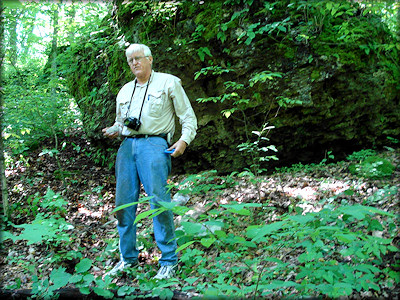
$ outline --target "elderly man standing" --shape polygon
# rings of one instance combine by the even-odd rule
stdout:
[[[142,44],[132,44],[126,50],[127,61],[133,74],[136,78],[122,87],[117,96],[116,103],[116,121],[112,127],[104,128],[103,133],[106,137],[113,138],[122,136],[123,140],[118,151],[116,161],[116,207],[138,201],[141,182],[148,196],[153,197],[150,201],[151,208],[156,208],[158,202],[170,202],[171,198],[167,186],[167,179],[171,170],[171,157],[177,157],[183,154],[186,148],[195,137],[197,128],[197,120],[188,98],[181,84],[180,79],[172,75],[153,71],[152,67],[153,59],[150,48]],[[163,279],[172,277],[178,262],[176,251],[175,231],[172,211],[167,211],[153,218],[154,233],[156,242],[162,254],[159,262],[160,268],[154,279]],[[114,276],[117,272],[136,265],[139,252],[136,246],[136,227],[134,223],[136,215],[137,205],[133,205],[117,212],[118,228],[120,239],[119,245],[121,260],[108,274]],[[183,129],[178,141],[171,145],[171,141],[175,130],[175,114],[179,119]]]

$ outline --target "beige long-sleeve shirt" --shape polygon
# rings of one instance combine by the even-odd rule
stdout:
[[[179,119],[182,129],[180,140],[184,141],[189,145],[195,137],[197,128],[197,120],[189,100],[182,86],[179,78],[169,74],[152,71],[149,81],[143,85],[138,84],[135,80],[124,85],[118,93],[116,101],[116,120],[114,125],[122,136],[128,136],[138,134],[148,134],[155,135],[167,133],[170,143],[175,131],[175,114]],[[140,111],[143,100],[144,102],[141,117],[140,116],[141,125],[139,131],[135,131],[123,125],[124,120],[128,117],[132,117],[139,118]],[[135,83],[137,85],[132,98],[134,87]],[[145,96],[146,88],[147,92]]]

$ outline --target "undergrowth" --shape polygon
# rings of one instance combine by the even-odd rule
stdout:
[[[320,210],[306,211],[296,204],[281,214],[276,214],[276,210],[267,199],[263,201],[244,202],[234,201],[219,203],[219,197],[224,189],[237,185],[242,178],[234,174],[222,178],[213,171],[189,176],[178,185],[172,186],[180,193],[194,197],[207,194],[209,198],[203,212],[195,217],[192,213],[192,208],[171,203],[161,203],[158,209],[143,212],[137,216],[136,222],[140,223],[165,210],[172,210],[181,220],[176,232],[180,255],[179,271],[174,279],[156,282],[150,275],[154,270],[147,266],[141,266],[136,270],[129,270],[127,275],[133,279],[134,285],[118,285],[112,278],[93,275],[93,269],[97,266],[104,266],[106,259],[118,248],[117,239],[109,239],[107,248],[100,252],[95,260],[83,256],[83,249],[68,250],[74,237],[73,225],[66,221],[66,200],[49,189],[44,197],[37,195],[30,198],[28,211],[33,221],[27,224],[10,225],[2,231],[4,240],[25,241],[28,245],[45,244],[50,254],[39,263],[53,269],[47,277],[42,268],[36,268],[39,262],[31,261],[24,266],[27,272],[32,272],[32,291],[39,298],[47,298],[55,295],[56,290],[67,285],[74,285],[84,294],[94,293],[107,298],[127,296],[136,293],[168,299],[172,298],[176,290],[204,297],[224,296],[243,298],[307,296],[348,297],[365,293],[376,295],[399,284],[398,262],[393,265],[387,264],[387,259],[399,252],[393,241],[399,226],[399,221],[395,214],[378,208],[384,201],[392,201],[399,192],[398,187],[389,185],[379,189],[362,203],[351,204],[340,199],[351,194],[352,187],[332,198],[319,200]],[[153,241],[142,235],[149,233],[145,230],[137,237],[142,248],[152,247]],[[67,260],[77,260],[73,270],[69,270],[61,263]],[[359,162],[368,159],[359,153],[349,157]],[[22,262],[23,258],[8,258],[8,264]],[[16,284],[7,288],[18,288],[22,283],[17,280]],[[146,203],[150,199],[142,197],[141,202]],[[272,214],[275,221],[270,221]]]

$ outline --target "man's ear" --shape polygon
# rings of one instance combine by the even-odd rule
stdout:
[[[148,56],[150,57],[148,58],[151,65],[152,65],[153,61],[153,57],[152,56]]]

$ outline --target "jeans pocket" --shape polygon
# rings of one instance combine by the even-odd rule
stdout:
[[[161,137],[150,137],[148,138],[149,144],[151,144],[154,148],[159,149],[161,150],[159,151],[163,151],[168,148],[168,145],[165,139]]]

